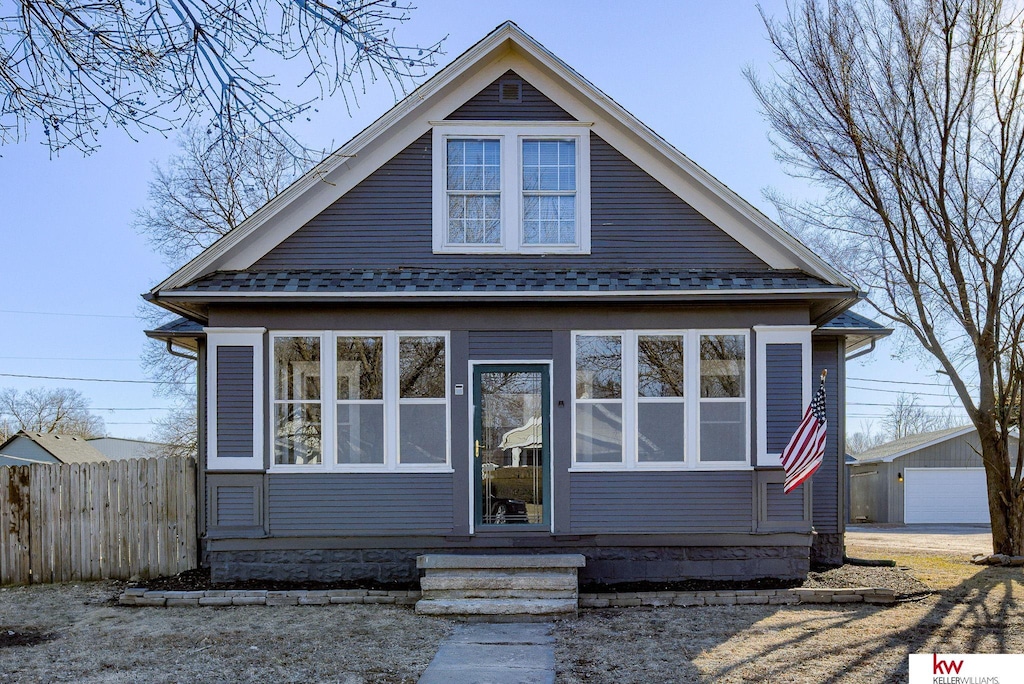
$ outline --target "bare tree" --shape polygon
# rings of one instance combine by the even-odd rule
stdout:
[[[917,434],[954,427],[958,423],[951,413],[931,412],[921,406],[916,395],[902,393],[897,396],[896,402],[887,411],[885,416],[882,420],[883,435],[888,440],[895,440]]]
[[[144,235],[172,269],[180,266],[239,224],[248,216],[282,191],[310,165],[298,145],[280,142],[268,133],[262,131],[227,145],[211,144],[202,131],[190,126],[177,138],[179,152],[163,166],[153,163],[154,179],[149,183],[147,207],[136,210],[133,225],[137,231]]]
[[[30,389],[20,392],[12,388],[0,389],[0,441],[4,441],[20,430],[42,433],[56,433],[87,438],[99,437],[105,434],[104,419],[90,413],[87,399],[79,392],[69,388],[46,389],[42,388]]]
[[[23,140],[31,127],[41,129],[52,153],[69,146],[88,152],[96,148],[102,129],[117,126],[133,136],[145,131],[168,131],[200,116],[210,115],[209,128],[212,138],[235,141],[263,130],[281,141],[288,139],[287,125],[309,108],[311,100],[294,102],[275,81],[274,72],[295,59],[304,73],[286,85],[299,86],[311,80],[318,85],[320,99],[340,91],[348,104],[375,81],[385,80],[397,94],[434,65],[440,42],[426,47],[407,46],[395,39],[394,28],[408,20],[412,5],[391,0],[175,0],[125,2],[121,0],[0,0],[0,145]]]
[[[845,440],[847,452],[855,455],[880,445],[887,441],[884,434],[873,432],[871,425],[867,421],[863,421],[860,430],[851,434],[847,434]]]
[[[179,152],[163,166],[154,163],[154,176],[149,185],[147,205],[135,212],[133,227],[146,238],[170,267],[175,268],[193,257],[236,226],[280,192],[306,169],[308,162],[298,146],[282,143],[265,132],[224,144],[210,144],[202,131],[190,126],[178,138]],[[196,364],[193,360],[169,354],[162,343],[150,339],[143,352],[142,366],[148,376],[160,382],[157,392],[174,400],[174,408],[157,423],[155,439],[167,445],[167,455],[194,454],[197,442],[196,395]],[[156,328],[175,316],[144,303],[138,313],[148,328]]]
[[[877,311],[908,329],[948,376],[981,439],[995,552],[1017,555],[1024,553],[1024,450],[1009,454],[1009,407],[1019,407],[1024,356],[1021,345],[1023,301],[1021,208],[1024,200],[1024,33],[1020,15],[997,0],[798,0],[779,21],[764,17],[780,66],[777,80],[764,81],[747,72],[774,134],[778,155],[798,175],[809,176],[829,192],[824,203],[782,206],[786,220],[818,233],[817,247],[868,290]]]

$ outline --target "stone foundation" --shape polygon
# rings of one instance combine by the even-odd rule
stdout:
[[[689,579],[724,580],[748,580],[760,578],[801,579],[807,576],[811,560],[806,546],[690,546],[686,547],[610,547],[564,548],[559,551],[584,554],[587,560],[579,575],[581,583],[611,584],[642,581],[662,582]],[[481,549],[414,549],[210,551],[211,578],[215,582],[253,580],[323,582],[367,580],[382,583],[414,582],[419,578],[416,556],[434,553],[486,554]],[[516,554],[551,554],[552,548],[516,548]],[[842,535],[833,535],[838,538],[837,544],[839,563],[842,557]],[[509,548],[491,552],[509,553]]]
[[[828,566],[839,566],[843,564],[845,545],[843,534],[828,534],[816,533],[810,551],[810,559],[812,563]]]

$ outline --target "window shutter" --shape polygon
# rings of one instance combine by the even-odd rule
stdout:
[[[264,470],[263,425],[263,328],[207,328],[207,442],[206,446],[207,468],[211,470]]]
[[[811,332],[815,326],[755,326],[756,343],[757,431],[757,466],[781,466],[781,454],[793,435],[811,398]]]

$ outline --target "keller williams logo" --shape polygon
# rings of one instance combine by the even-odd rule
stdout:
[[[939,660],[937,654],[933,654],[933,674],[960,674],[960,672],[964,662],[963,660],[955,661],[951,659],[949,661]]]

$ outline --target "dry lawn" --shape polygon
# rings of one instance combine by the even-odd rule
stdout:
[[[827,606],[746,606],[605,610],[584,612],[577,621],[563,623],[557,631],[558,682],[604,682],[616,684],[666,682],[906,682],[909,652],[1024,652],[1024,574],[1020,568],[986,568],[970,565],[963,557],[901,555],[894,560],[938,593],[889,608],[854,604]],[[882,557],[862,550],[850,549],[851,556]]]
[[[416,616],[410,609],[376,605],[202,608],[137,608],[114,606],[109,600],[119,591],[111,582],[0,588],[0,682],[345,682],[415,682],[432,659],[441,640],[451,631],[450,623]],[[17,640],[8,631],[48,634],[52,639],[35,645],[4,645]]]

